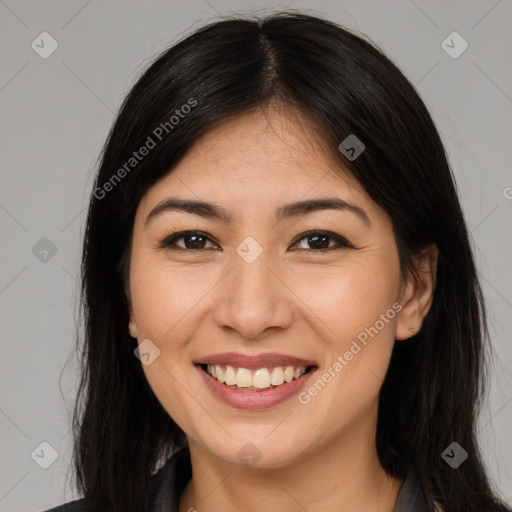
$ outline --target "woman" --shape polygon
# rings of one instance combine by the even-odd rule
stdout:
[[[331,510],[397,512],[509,511],[492,492],[478,449],[475,430],[487,336],[484,305],[463,216],[442,143],[423,102],[400,71],[374,46],[331,22],[304,15],[285,13],[258,20],[230,19],[205,26],[159,56],[138,81],[126,99],[106,143],[90,203],[82,265],[85,336],[82,377],[74,420],[76,480],[84,498],[53,510],[90,511]]]

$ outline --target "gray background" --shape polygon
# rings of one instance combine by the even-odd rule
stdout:
[[[435,1],[301,0],[244,2],[240,0],[113,1],[83,0],[45,2],[0,0],[0,30],[2,63],[0,81],[2,188],[0,198],[0,217],[3,254],[0,276],[2,343],[0,401],[0,426],[1,432],[0,511],[38,511],[74,498],[67,477],[71,451],[68,416],[76,387],[77,363],[73,355],[79,254],[88,197],[99,152],[120,103],[149,58],[185,34],[218,15],[258,10],[266,13],[285,6],[321,15],[366,35],[382,48],[413,82],[432,113],[447,148],[472,236],[490,316],[491,334],[495,351],[490,397],[480,420],[480,436],[490,473],[502,495],[512,503],[511,374],[512,291],[510,266],[512,193],[511,156],[512,85],[510,65],[512,7],[511,0]],[[470,46],[457,58],[452,58],[440,44],[456,30]],[[48,52],[50,40],[37,37],[45,30],[58,42],[58,49],[45,60],[30,46],[34,40]],[[59,455],[47,470],[38,465],[51,462],[50,449],[38,445],[47,441]],[[452,52],[461,50],[462,40],[448,38]],[[53,256],[49,242],[42,237],[47,237],[58,251]]]

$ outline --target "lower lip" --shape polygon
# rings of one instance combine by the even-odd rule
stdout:
[[[314,368],[309,372],[301,377],[289,383],[285,383],[265,391],[248,391],[236,390],[220,382],[209,375],[200,365],[196,365],[197,370],[211,391],[219,398],[231,406],[240,409],[247,409],[251,410],[266,409],[278,405],[299,392],[309,379],[316,371],[319,368]]]

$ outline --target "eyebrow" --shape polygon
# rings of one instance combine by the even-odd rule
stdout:
[[[279,222],[285,219],[306,215],[311,212],[330,209],[341,210],[350,212],[356,215],[370,228],[371,224],[368,214],[362,208],[339,198],[318,198],[287,204],[277,208],[274,213],[276,221]],[[227,223],[232,222],[233,218],[229,212],[219,205],[202,201],[169,197],[155,206],[147,216],[144,222],[145,226],[153,219],[165,212],[174,211],[184,212],[193,214]]]

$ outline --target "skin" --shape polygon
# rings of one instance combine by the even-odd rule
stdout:
[[[129,278],[130,332],[140,342],[148,338],[160,349],[160,355],[151,365],[142,367],[150,385],[167,412],[187,434],[194,476],[180,496],[179,512],[194,508],[201,512],[224,510],[310,511],[331,510],[392,512],[402,483],[386,474],[378,461],[375,439],[379,390],[386,372],[395,339],[406,339],[419,330],[431,304],[435,282],[436,247],[431,247],[415,260],[421,271],[402,281],[391,219],[348,173],[328,159],[329,152],[315,136],[304,129],[312,124],[282,109],[244,114],[208,132],[170,173],[149,189],[139,204],[135,218]],[[295,397],[267,410],[249,411],[232,408],[210,392],[191,362],[207,355],[231,351],[251,355],[274,352],[318,361],[318,376],[328,369],[366,327],[370,327],[397,301],[402,309],[306,406]],[[293,201],[336,196],[365,210],[370,226],[349,210],[321,210],[275,223],[273,209]],[[217,203],[234,216],[230,224],[188,213],[168,210],[145,224],[149,211],[169,196]],[[213,241],[205,241],[201,254],[190,254],[190,238],[175,241],[182,251],[159,247],[159,241],[177,232],[196,229],[206,232]],[[356,247],[312,252],[322,246],[298,235],[317,228],[346,238]],[[265,251],[250,265],[236,253],[237,246],[250,235]],[[258,448],[260,459],[252,466],[245,466],[236,454],[249,442]],[[325,243],[336,247],[335,237]]]

